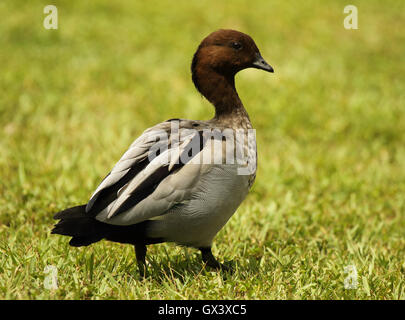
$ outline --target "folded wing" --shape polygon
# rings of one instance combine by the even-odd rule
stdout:
[[[87,214],[95,216],[97,220],[115,225],[127,225],[137,223],[165,213],[172,207],[188,198],[189,191],[199,178],[201,171],[201,165],[194,165],[189,168],[183,168],[188,163],[205,147],[202,132],[192,128],[192,123],[187,124],[184,119],[179,130],[174,132],[170,121],[159,124],[144,132],[130,147],[94,192],[86,207]],[[182,179],[175,177],[183,167]]]

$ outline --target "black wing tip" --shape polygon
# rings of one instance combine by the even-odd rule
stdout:
[[[53,219],[57,220],[62,219],[76,218],[85,214],[86,210],[86,204],[82,205],[80,205],[63,210],[54,214]]]

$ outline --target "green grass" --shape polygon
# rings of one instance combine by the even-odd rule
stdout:
[[[45,30],[42,25],[46,1],[0,1],[0,10],[0,299],[405,299],[405,67],[403,56],[405,49],[405,1],[255,1],[192,1],[104,1],[92,5],[82,1],[55,1],[59,11],[59,30]],[[273,76],[255,69],[243,71],[237,77],[237,88],[257,130],[259,161],[257,180],[249,196],[215,240],[213,252],[221,260],[234,260],[235,272],[227,275],[203,269],[198,251],[167,244],[149,246],[151,277],[139,280],[131,246],[100,242],[85,249],[68,247],[68,238],[50,235],[53,213],[69,206],[85,203],[97,185],[136,137],[149,126],[170,118],[209,119],[214,110],[195,90],[191,82],[189,69],[192,55],[201,39],[212,31],[222,27],[242,30],[255,38],[264,58],[277,70]],[[357,5],[359,12],[359,30],[343,29],[343,7],[349,3]],[[43,288],[46,265],[57,266],[59,289],[52,291]],[[358,272],[358,289],[344,289],[346,265],[355,265]]]

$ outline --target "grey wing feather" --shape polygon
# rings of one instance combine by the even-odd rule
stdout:
[[[167,124],[161,123],[145,131],[140,137],[135,140],[117,163],[109,174],[101,183],[94,192],[86,206],[86,212],[89,212],[98,198],[102,190],[104,190],[114,185],[128,173],[130,169],[140,162],[148,158],[152,146],[163,136],[167,129]],[[161,141],[160,144],[165,143],[165,141]]]
[[[102,191],[111,186],[115,187],[113,200],[97,213],[96,218],[101,221],[112,224],[126,225],[136,223],[163,214],[173,206],[190,196],[190,190],[192,186],[199,178],[201,170],[200,165],[184,168],[184,162],[182,157],[191,144],[195,144],[196,137],[201,138],[198,131],[187,129],[187,123],[182,123],[179,141],[170,136],[170,123],[162,123],[145,131],[130,147],[114,167],[111,172],[102,182],[93,194],[85,210],[90,211]],[[122,181],[118,183],[129,171],[142,161],[146,161],[145,166],[123,185]],[[159,147],[162,151],[153,158],[150,157],[150,153],[154,153]],[[166,134],[166,140],[161,138]],[[120,184],[119,188],[113,185]],[[203,145],[198,143],[199,147]]]

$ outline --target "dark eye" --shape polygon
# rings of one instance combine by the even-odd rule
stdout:
[[[237,42],[232,42],[231,44],[232,48],[234,48],[236,50],[240,50],[242,47],[241,43]]]

